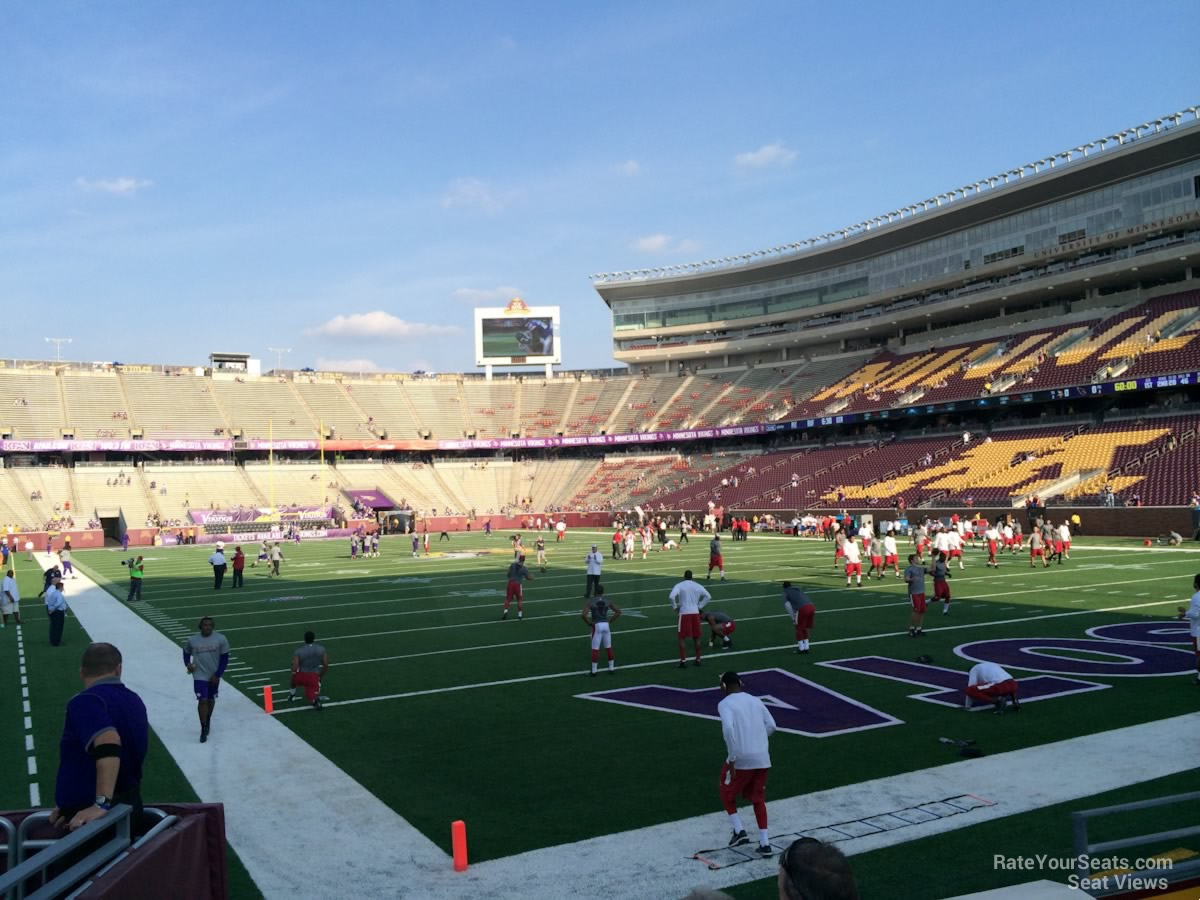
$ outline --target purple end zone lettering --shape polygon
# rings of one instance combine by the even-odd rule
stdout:
[[[956,655],[970,660],[994,662],[1004,667],[1051,673],[1109,677],[1152,677],[1174,675],[1194,671],[1194,653],[1161,646],[1124,644],[1102,640],[1051,638],[1018,638],[981,641],[955,647]],[[1081,659],[1054,655],[1055,650],[1082,652],[1110,657],[1106,660]]]
[[[1168,621],[1122,623],[1097,626],[1087,629],[1086,634],[1094,638],[1136,644],[1159,644],[1192,647],[1188,622],[1176,620]]]
[[[817,663],[822,666],[865,674],[896,681],[937,688],[931,691],[909,695],[910,698],[952,707],[964,707],[967,675],[965,671],[892,659],[878,656],[868,656]],[[1022,703],[1106,689],[1110,685],[1046,675],[1020,679],[1020,698]],[[983,706],[974,706],[973,712],[987,708]]]
[[[745,690],[763,700],[767,705],[780,731],[814,737],[825,737],[904,723],[898,719],[801,677],[780,669],[767,669],[741,674]],[[659,685],[646,685],[640,687],[576,695],[582,698],[715,720],[719,720],[717,706],[722,697],[720,688],[685,689]]]

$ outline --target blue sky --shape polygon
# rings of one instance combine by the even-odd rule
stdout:
[[[813,236],[1197,102],[1200,57],[1186,40],[1200,25],[1196,3],[1089,3],[1004,11],[986,3],[665,3],[18,3],[0,0],[0,295],[4,357],[52,357],[44,336],[73,337],[63,355],[73,359],[202,364],[211,350],[240,350],[270,361],[268,346],[293,348],[285,364],[472,371],[471,309],[520,295],[532,304],[560,304],[567,367],[611,365],[611,317],[586,278],[590,273],[722,256]]]

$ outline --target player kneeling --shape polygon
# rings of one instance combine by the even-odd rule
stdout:
[[[727,615],[718,611],[709,611],[702,614],[705,622],[709,625],[711,632],[709,644],[710,648],[715,647],[717,639],[721,639],[721,649],[730,649],[732,645],[731,636],[736,629],[736,623]]]
[[[600,650],[602,646],[607,652],[608,668],[609,673],[614,673],[614,658],[610,624],[621,615],[621,609],[605,598],[603,585],[596,584],[596,595],[582,608],[581,617],[591,628],[591,675],[596,677]]]
[[[291,663],[290,691],[287,700],[294,700],[297,688],[302,687],[308,703],[315,709],[320,710],[320,686],[329,669],[329,664],[327,652],[323,645],[316,643],[314,631],[307,631],[304,636],[304,644],[294,652]]]
[[[669,539],[661,544],[660,551],[677,550],[682,551],[682,548],[677,541],[673,539]]]

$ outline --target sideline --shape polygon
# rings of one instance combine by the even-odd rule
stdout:
[[[72,613],[93,641],[108,641],[124,649],[123,679],[145,702],[152,727],[203,802],[223,802],[227,837],[265,897],[343,896],[350,884],[360,897],[396,896],[397,886],[419,878],[420,872],[450,868],[448,856],[414,827],[263,709],[227,680],[222,684],[209,742],[201,745],[190,680],[184,669],[178,645],[82,573],[64,585]],[[58,558],[37,556],[44,570]]]

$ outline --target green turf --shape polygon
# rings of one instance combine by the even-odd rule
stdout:
[[[42,809],[53,805],[54,783],[65,708],[69,698],[82,689],[79,674],[80,657],[89,640],[73,616],[68,615],[62,647],[51,647],[48,640],[48,620],[44,605],[36,598],[43,580],[35,564],[22,559],[17,562],[17,578],[22,597],[23,634],[32,724],[33,754],[26,751],[23,707],[19,690],[0,690],[0,750],[8,777],[0,778],[0,809],[30,809],[30,781],[37,782]],[[146,804],[199,802],[199,798],[153,730],[150,734],[142,791]],[[0,657],[5,685],[18,685],[17,629],[11,624],[0,632]],[[238,898],[255,898],[261,896],[232,847],[227,847],[231,896]],[[31,755],[36,759],[37,776],[26,776],[26,758]]]
[[[526,588],[526,621],[499,621],[508,554],[506,536],[456,535],[433,551],[496,551],[481,557],[412,559],[406,538],[384,538],[382,559],[350,561],[344,540],[288,547],[283,578],[269,579],[261,568],[247,570],[247,587],[214,593],[205,546],[148,550],[144,611],[163,613],[162,627],[192,630],[200,615],[211,615],[249,671],[232,676],[233,684],[257,697],[264,682],[285,688],[290,655],[309,627],[327,644],[334,667],[324,687],[333,702],[321,715],[306,710],[279,718],[448,851],[450,820],[469,822],[473,859],[486,859],[719,810],[714,782],[724,748],[716,722],[578,699],[586,691],[653,683],[692,688],[713,686],[721,668],[785,668],[898,717],[904,725],[821,739],[784,734],[773,739],[772,795],[782,797],[861,781],[955,759],[935,738],[940,734],[973,737],[993,753],[1194,711],[1196,695],[1184,679],[1103,679],[1111,689],[1030,705],[1018,728],[1005,717],[970,714],[911,699],[918,687],[815,666],[819,661],[874,653],[906,660],[927,652],[941,665],[968,668],[953,652],[955,645],[983,638],[1028,636],[1082,637],[1094,625],[1162,617],[1186,599],[1199,557],[1185,552],[1144,553],[1078,548],[1066,566],[1031,570],[1023,557],[1005,557],[1000,571],[986,570],[977,554],[969,554],[967,571],[954,570],[952,616],[929,613],[925,638],[907,638],[908,605],[903,584],[893,576],[848,591],[824,542],[760,537],[724,547],[730,582],[711,582],[714,603],[739,621],[733,653],[709,652],[706,668],[675,669],[674,621],[666,595],[687,565],[703,576],[708,542],[696,539],[681,552],[651,553],[649,560],[605,561],[608,596],[628,611],[613,627],[618,674],[587,679],[588,632],[581,620],[584,555],[593,539],[607,550],[608,536],[576,533],[563,546],[550,542],[549,570]],[[786,577],[812,588],[818,611],[812,655],[795,657],[776,582]],[[115,551],[79,551],[75,559],[124,596],[124,572]],[[429,694],[347,705],[338,702],[421,691]],[[599,764],[612,778],[581,777]]]
[[[1026,870],[999,868],[994,865],[993,854],[1037,859],[1038,854],[1062,859],[1074,856],[1070,814],[1074,811],[1193,792],[1200,768],[1167,777],[1014,816],[966,827],[927,839],[919,850],[907,843],[852,856],[850,862],[861,896],[903,900],[953,896],[1045,879],[1065,883],[1071,872],[1058,869]],[[1195,825],[1195,807],[1186,803],[1093,819],[1089,824],[1089,842],[1094,843]],[[1179,848],[1200,854],[1200,839],[1194,836],[1094,855],[1118,855],[1131,859],[1143,859]],[[778,897],[777,875],[725,889],[737,900],[773,900]],[[1139,872],[1144,877],[1159,877],[1160,872]]]

